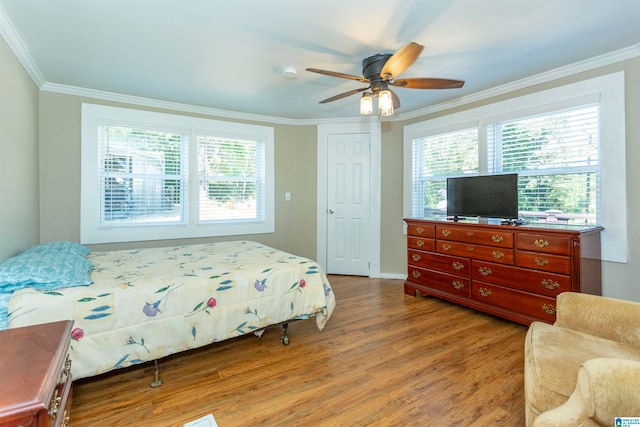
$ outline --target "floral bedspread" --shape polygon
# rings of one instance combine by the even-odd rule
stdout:
[[[333,312],[336,302],[329,282],[318,264],[308,259],[296,256],[251,241],[237,241],[162,248],[93,252],[88,255],[94,266],[91,275],[93,282],[90,286],[65,288],[42,293],[29,288],[15,292],[9,303],[9,328],[68,319],[75,320],[70,353],[74,378],[88,377],[119,368],[160,358],[175,353],[255,331],[270,325],[301,317],[314,316],[318,329],[322,330]]]

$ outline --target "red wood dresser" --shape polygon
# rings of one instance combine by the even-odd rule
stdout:
[[[415,296],[416,292],[437,297],[527,325],[536,320],[553,323],[555,319],[555,298],[559,293],[567,291],[601,294],[600,227],[583,227],[556,225],[518,226],[437,220],[404,219],[408,226],[407,246],[408,256],[408,276],[404,286],[405,293]]]

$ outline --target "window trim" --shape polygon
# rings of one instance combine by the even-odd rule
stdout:
[[[84,244],[173,239],[270,233],[275,232],[275,198],[274,131],[273,127],[223,121],[125,108],[83,103],[81,109],[81,220],[80,241]],[[185,225],[161,225],[146,226],[125,225],[100,225],[100,197],[98,171],[100,166],[98,154],[98,126],[106,124],[135,127],[143,126],[155,130],[186,133],[190,135],[187,162],[190,166],[185,190],[189,192],[185,208],[187,212],[187,220]],[[265,144],[265,221],[240,220],[236,222],[210,223],[205,224],[197,222],[197,195],[193,197],[193,190],[197,191],[197,139],[193,136],[199,134],[214,135],[220,137],[254,140]]]
[[[623,263],[628,262],[627,210],[625,136],[625,98],[624,71],[606,75],[514,98],[404,126],[404,179],[403,212],[405,217],[411,217],[411,143],[413,139],[462,128],[474,123],[478,128],[478,138],[480,147],[487,147],[487,125],[497,121],[575,106],[599,100],[600,108],[600,163],[600,207],[601,211],[600,224],[605,228],[601,234],[602,260]],[[481,148],[480,153],[480,174],[486,174],[486,159]]]

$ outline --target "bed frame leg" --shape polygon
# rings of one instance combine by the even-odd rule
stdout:
[[[283,330],[283,334],[281,338],[281,341],[283,345],[289,345],[289,339],[287,335],[288,322],[282,324]]]
[[[154,362],[155,366],[154,371],[155,378],[153,382],[150,385],[150,387],[155,388],[160,387],[163,383],[163,381],[159,379],[159,364],[157,358]]]

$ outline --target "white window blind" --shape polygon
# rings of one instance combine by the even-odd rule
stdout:
[[[598,218],[600,169],[599,154],[599,105],[590,105],[514,120],[501,122],[488,126],[488,145],[489,173],[517,172],[519,176],[519,208],[521,217],[533,220],[558,221],[579,224],[595,224]]]
[[[265,150],[264,143],[253,141],[230,140],[204,136],[198,136],[199,168],[199,222],[238,220],[264,220],[265,208],[264,173],[265,157]]]
[[[416,139],[412,140],[412,198],[413,216],[421,217],[436,214],[442,215],[446,214],[446,178],[451,176],[470,175],[478,174],[478,128],[471,128]]]
[[[99,127],[99,160],[102,167],[99,171],[101,210],[100,221],[102,225],[117,225],[121,226],[143,224],[147,225],[160,224],[180,224],[185,222],[182,195],[186,178],[182,172],[182,152],[186,146],[187,138],[183,135],[107,125]]]

